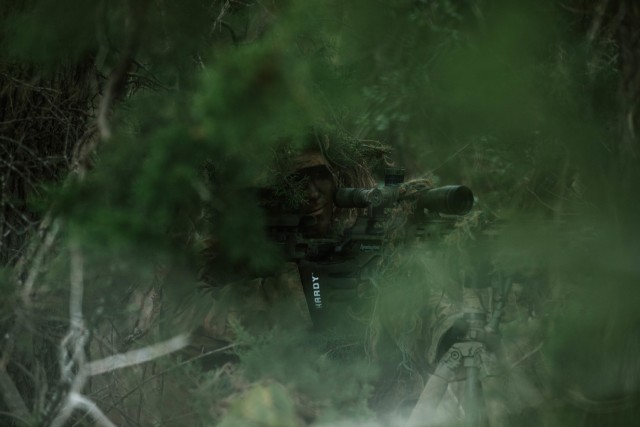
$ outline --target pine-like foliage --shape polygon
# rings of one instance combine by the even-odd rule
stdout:
[[[501,330],[508,368],[484,381],[492,419],[511,425],[631,425],[640,413],[640,340],[637,331],[639,228],[638,167],[640,10],[633,0],[547,2],[492,0],[295,1],[211,0],[158,1],[6,0],[0,8],[0,291],[0,425],[218,425],[223,426],[402,425],[435,365],[428,355],[434,325],[460,307],[461,287],[482,280],[506,290]],[[391,246],[366,295],[366,309],[355,315],[359,326],[310,334],[288,283],[292,273],[265,234],[266,219],[252,192],[270,178],[286,178],[282,147],[299,152],[313,135],[329,139],[334,162],[356,169],[366,164],[382,180],[382,166],[392,158],[413,178],[441,185],[458,182],[474,189],[475,209],[429,247]],[[256,290],[270,289],[281,298],[266,306]],[[403,237],[403,211],[389,229]],[[453,409],[452,425],[463,421]]]

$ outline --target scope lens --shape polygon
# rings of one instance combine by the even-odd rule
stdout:
[[[468,187],[464,186],[457,186],[454,190],[449,193],[448,202],[448,206],[450,211],[462,214],[469,212],[473,206],[474,199],[472,191]]]

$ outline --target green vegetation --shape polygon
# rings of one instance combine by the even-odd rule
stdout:
[[[509,425],[631,426],[640,414],[639,199],[640,57],[640,10],[632,0],[547,2],[493,0],[293,1],[212,0],[158,1],[6,0],[0,7],[0,286],[3,298],[0,302],[0,425],[62,425],[65,409],[76,408],[65,425],[109,425],[102,413],[118,425],[162,425],[281,426],[392,423],[386,416],[408,416],[402,396],[386,401],[384,376],[406,391],[425,378],[429,367],[419,365],[428,344],[420,337],[437,315],[428,311],[432,291],[446,289],[459,298],[460,285],[476,273],[469,261],[483,257],[487,281],[513,284],[503,319],[503,341],[532,371],[542,401],[534,403],[517,384],[487,385],[487,395],[512,398]],[[265,233],[265,217],[247,190],[280,172],[275,157],[285,141],[294,150],[304,145],[311,129],[323,129],[343,163],[381,143],[391,146],[395,165],[406,167],[408,178],[428,178],[438,185],[461,183],[473,189],[477,205],[442,242],[437,256],[405,250],[377,280],[362,339],[354,343],[331,333],[309,336],[291,298],[267,308],[253,300],[252,284],[228,292],[213,286],[249,277],[278,276],[285,268]],[[81,379],[89,362],[163,342],[167,344],[142,363]],[[197,357],[204,349],[221,347],[199,333],[239,306],[248,312],[233,318],[230,347]],[[371,159],[377,179],[382,179],[381,159]],[[193,332],[194,341],[185,350],[181,338]],[[100,409],[72,398],[83,395]]]

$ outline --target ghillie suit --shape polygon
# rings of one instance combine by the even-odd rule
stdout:
[[[268,339],[278,341],[278,336],[294,336],[301,348],[306,348],[310,355],[301,355],[299,359],[311,358],[310,366],[299,367],[309,375],[315,375],[334,366],[361,365],[370,353],[361,334],[356,338],[354,331],[368,327],[369,318],[360,313],[352,318],[359,326],[350,327],[346,325],[342,331],[317,331],[310,333],[313,327],[297,264],[292,262],[285,263],[276,271],[262,277],[239,266],[230,267],[221,261],[221,249],[214,235],[205,242],[204,259],[205,263],[201,276],[204,290],[211,302],[206,311],[201,313],[203,320],[201,325],[192,335],[193,339],[188,351],[184,352],[185,358],[197,358],[206,369],[216,370],[223,366],[236,380],[246,374],[245,352],[258,347]],[[265,209],[286,209],[294,211],[304,200],[304,191],[300,182],[290,178],[297,170],[322,165],[329,170],[336,187],[374,187],[376,183],[373,172],[379,166],[388,164],[389,149],[379,143],[312,133],[303,144],[284,143],[276,150],[272,169],[256,184],[260,187],[269,186],[278,197],[279,203],[265,205]],[[331,389],[329,395],[321,398],[288,386],[283,389],[295,397],[295,420],[292,425],[302,425],[316,421],[318,416],[341,407],[346,412],[364,408],[370,387],[366,381],[358,381],[352,391],[341,393]],[[277,381],[287,380],[268,370],[264,376],[271,379],[269,383],[240,381],[241,387],[231,391],[233,406],[243,406],[242,402],[257,394],[252,391],[258,386],[262,391],[274,389],[283,390]],[[361,210],[334,208],[331,225],[326,237],[337,238],[352,225]],[[211,409],[224,418],[228,408],[216,407]],[[340,381],[340,374],[324,379],[327,383]],[[242,417],[231,410],[228,415],[233,418]],[[291,371],[291,377],[296,378],[300,373]],[[299,360],[289,361],[294,367]],[[354,392],[360,401],[354,401]],[[322,362],[326,358],[331,362]]]
[[[462,263],[454,261],[469,237],[486,224],[481,215],[475,214],[462,221],[450,223],[451,228],[424,241],[416,242],[412,235],[411,220],[415,210],[414,195],[433,186],[428,179],[415,179],[400,185],[400,202],[386,214],[384,252],[368,276],[357,288],[358,309],[349,310],[345,317],[348,321],[329,331],[312,331],[312,321],[300,278],[299,266],[291,261],[265,276],[227,265],[220,274],[220,249],[211,238],[204,255],[207,264],[202,276],[202,293],[197,293],[173,321],[180,324],[200,324],[192,333],[191,345],[179,355],[179,366],[193,368],[186,380],[179,382],[155,367],[141,368],[140,378],[152,378],[146,383],[159,398],[144,407],[159,412],[172,408],[175,415],[184,414],[185,418],[176,418],[177,423],[191,422],[203,411],[222,425],[251,425],[258,409],[269,415],[263,425],[301,426],[316,423],[331,412],[337,420],[355,414],[371,418],[370,409],[389,424],[407,416],[415,404],[438,359],[454,338],[451,333],[461,308]],[[281,153],[273,172],[272,185],[281,185],[285,195],[297,196],[295,183],[286,180],[295,169],[323,164],[331,171],[337,187],[374,187],[372,168],[386,161],[386,149],[373,143],[363,146],[352,140],[342,144],[314,135],[310,144],[321,156],[306,156],[313,163],[295,164],[299,153],[309,149],[309,145]],[[352,225],[361,210],[335,208],[330,236],[339,236]],[[210,396],[207,404],[199,408],[190,408],[193,392]],[[523,354],[513,360],[518,368],[531,359],[526,349],[516,348]],[[227,279],[228,270],[237,269],[235,278]],[[521,399],[524,393],[510,393],[509,398]],[[171,426],[171,418],[163,417],[162,422]],[[145,308],[148,297],[139,303]],[[493,402],[504,402],[502,395]],[[139,319],[135,326],[146,325]],[[317,383],[314,389],[306,381]],[[507,390],[500,384],[497,391]]]

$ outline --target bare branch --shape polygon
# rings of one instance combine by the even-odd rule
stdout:
[[[206,352],[192,358],[186,359],[175,365],[162,371],[156,373],[146,378],[134,387],[128,390],[120,396],[108,409],[108,411],[115,407],[126,399],[145,384],[151,381],[169,373],[186,365],[208,356],[218,353],[220,353],[238,346],[238,344],[232,344]]]
[[[137,350],[133,350],[126,353],[111,356],[95,361],[90,362],[85,366],[85,370],[88,376],[92,376],[116,370],[122,368],[147,362],[179,350],[185,347],[189,344],[189,338],[187,334],[181,334],[166,341],[154,344]]]
[[[74,380],[73,384],[70,391],[65,398],[61,409],[58,411],[56,416],[51,423],[49,427],[63,427],[64,425],[71,415],[77,404],[77,400],[71,398],[80,394],[80,392],[84,385],[86,381],[86,377],[83,375],[78,375]]]
[[[51,423],[51,427],[62,427],[71,415],[74,409],[80,406],[88,410],[92,417],[107,426],[113,425],[103,413],[97,407],[94,402],[83,397],[81,393],[89,376],[110,372],[117,369],[143,363],[158,358],[185,347],[189,342],[187,334],[179,335],[169,340],[123,354],[112,356],[86,364],[84,362],[84,345],[88,334],[83,334],[76,342],[73,359],[79,362],[79,370],[72,382],[71,388],[55,418]],[[61,343],[61,348],[66,348],[70,341],[74,338],[71,331]],[[72,371],[68,368],[74,363],[72,359],[64,366],[67,376]],[[65,359],[63,354],[61,361]]]
[[[72,241],[70,247],[70,255],[71,273],[70,281],[71,287],[69,309],[70,320],[72,329],[81,329],[83,326],[83,316],[82,311],[83,291],[84,265],[84,258],[77,242]]]
[[[76,407],[85,409],[89,414],[99,425],[107,427],[116,427],[116,425],[109,420],[107,416],[103,413],[93,401],[77,393],[71,393],[70,396],[70,401],[73,406]]]
[[[36,279],[41,267],[44,257],[50,250],[60,229],[60,224],[58,220],[54,220],[46,235],[43,244],[38,249],[35,256],[27,277],[23,285],[22,294],[22,300],[26,307],[30,307],[31,303],[31,296]],[[44,223],[48,222],[45,218]]]
[[[90,335],[84,326],[82,310],[84,266],[84,260],[78,242],[72,241],[70,245],[70,297],[69,310],[70,322],[69,331],[60,343],[59,363],[60,367],[61,383],[66,384],[71,384],[70,390],[63,400],[63,405],[50,425],[53,427],[62,427],[71,415],[78,402],[72,398],[80,393],[88,380],[84,370],[86,359],[85,346]]]

